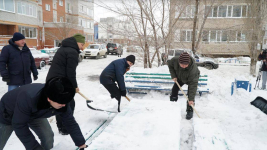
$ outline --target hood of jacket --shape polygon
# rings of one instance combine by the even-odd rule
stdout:
[[[74,37],[69,37],[71,38],[67,38],[62,41],[62,47],[70,47],[75,49],[75,51],[76,49],[79,54],[80,52],[80,50],[76,41]]]
[[[10,45],[14,47],[18,50],[20,50],[18,46],[19,45],[16,45],[12,39],[13,38],[9,39],[9,41],[8,41]],[[25,43],[22,49],[22,51],[29,51],[31,50],[27,47],[26,43]]]

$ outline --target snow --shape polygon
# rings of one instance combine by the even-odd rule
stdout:
[[[126,104],[121,113],[117,114],[95,111],[88,109],[84,98],[77,94],[75,96],[76,103],[74,115],[90,147],[86,149],[92,149],[91,146],[100,146],[106,149],[113,149],[107,146],[112,146],[116,149],[131,149],[135,143],[145,147],[145,142],[150,143],[157,138],[158,134],[164,135],[164,143],[168,142],[174,145],[161,145],[167,147],[161,148],[172,150],[179,139],[177,135],[180,131],[180,140],[178,143],[181,150],[191,150],[197,147],[208,145],[201,143],[197,143],[194,139],[194,123],[198,116],[194,113],[194,119],[188,120],[185,119],[186,111],[186,100],[183,96],[179,96],[178,103],[169,102],[169,96],[159,92],[151,92],[146,95],[128,95],[132,102]],[[221,65],[215,70],[209,70],[199,67],[202,75],[208,75],[208,86],[210,90],[210,94],[204,93],[202,96],[196,95],[196,109],[201,118],[200,120],[204,122],[208,120],[207,126],[212,126],[212,122],[219,126],[215,127],[220,129],[224,136],[222,136],[226,141],[230,150],[266,150],[267,132],[267,116],[249,103],[259,96],[267,99],[267,91],[258,90],[254,90],[256,78],[249,75],[249,66],[238,66],[233,63],[228,64]],[[77,68],[77,81],[81,92],[94,102],[95,106],[117,110],[116,99],[111,99],[108,92],[99,82],[99,76],[103,69],[113,60],[118,59],[116,55],[108,55],[108,57],[97,60],[93,59],[84,59]],[[54,141],[55,139],[53,150],[73,150],[77,148],[74,144],[69,136],[63,136],[58,133],[56,125],[55,116],[48,119],[55,134]],[[137,58],[138,61],[130,71],[137,72],[148,72],[169,73],[167,66],[155,67],[151,69],[143,69],[142,65],[141,58]],[[236,89],[231,97],[231,84],[236,79],[248,80],[252,85],[252,92],[241,89]],[[22,144],[13,132],[6,145],[4,150],[11,150],[24,149]],[[44,83],[49,67],[48,65],[45,69],[39,71],[39,77],[36,83]],[[0,81],[0,97],[7,91],[7,86],[4,82]],[[200,127],[201,133],[209,133],[209,129]],[[139,131],[149,131],[146,136],[140,138],[141,134]],[[159,121],[152,117],[145,119],[153,115],[161,117]],[[146,149],[157,149],[152,146],[146,146]],[[169,136],[163,134],[163,130],[166,130]],[[166,120],[174,123],[165,124]],[[157,110],[160,104],[161,113]],[[128,53],[124,53],[122,57],[126,57]],[[151,111],[146,111],[145,107],[148,107]],[[128,114],[123,115],[128,108]],[[148,124],[148,121],[155,124]],[[127,134],[127,138],[122,137]],[[134,141],[132,144],[128,140]],[[134,107],[137,105],[141,107]]]

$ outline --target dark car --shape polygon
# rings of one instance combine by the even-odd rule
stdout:
[[[108,43],[106,47],[107,49],[107,53],[110,54],[117,54],[119,50],[121,52],[121,56],[123,54],[123,50],[121,45],[117,43]]]

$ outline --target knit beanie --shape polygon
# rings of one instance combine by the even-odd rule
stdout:
[[[134,65],[135,61],[135,56],[134,55],[130,55],[126,57],[126,60],[132,62]]]
[[[183,52],[179,57],[179,63],[181,64],[185,64],[186,65],[190,63],[190,56],[187,52]]]
[[[45,95],[51,100],[60,104],[66,104],[70,102],[74,97],[75,93],[75,89],[69,79],[65,77],[56,77],[51,79],[47,82],[46,82],[44,90],[45,90]]]
[[[73,36],[77,42],[81,43],[85,43],[85,38],[82,34],[78,33]]]
[[[16,32],[13,34],[13,38],[12,39],[14,42],[17,41],[24,39],[25,39],[25,36],[22,34],[18,32]]]

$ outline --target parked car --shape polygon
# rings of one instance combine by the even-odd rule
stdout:
[[[208,57],[205,57],[200,54],[198,54],[194,55],[192,51],[189,49],[170,49],[168,55],[168,60],[169,60],[176,56],[180,56],[180,54],[184,53],[182,52],[187,52],[189,55],[195,59],[197,66],[204,67],[208,69],[217,69],[219,66],[218,61],[219,60]]]
[[[118,49],[120,49],[122,53],[120,54],[123,55],[123,50],[122,45],[121,45],[117,43],[108,43],[106,47],[107,49],[107,53],[110,54],[117,54]]]
[[[49,55],[49,64],[51,64],[53,60],[53,58],[55,54],[60,47],[56,47],[53,51],[54,52],[50,52]],[[84,56],[84,51],[82,51],[80,49],[81,54],[80,52],[78,60],[80,62],[83,60]]]
[[[46,48],[39,50],[43,53],[48,53],[46,54],[55,53],[55,51],[60,47],[56,47],[52,48]]]
[[[40,69],[44,68],[48,63],[49,65],[49,55],[44,53],[41,53],[41,51],[39,51],[34,48],[30,48],[32,54],[34,58],[36,67]]]
[[[105,59],[107,56],[107,51],[104,44],[90,44],[85,50],[84,48],[85,55],[84,53],[84,58],[88,57],[92,57],[96,59],[99,59],[102,55]]]

